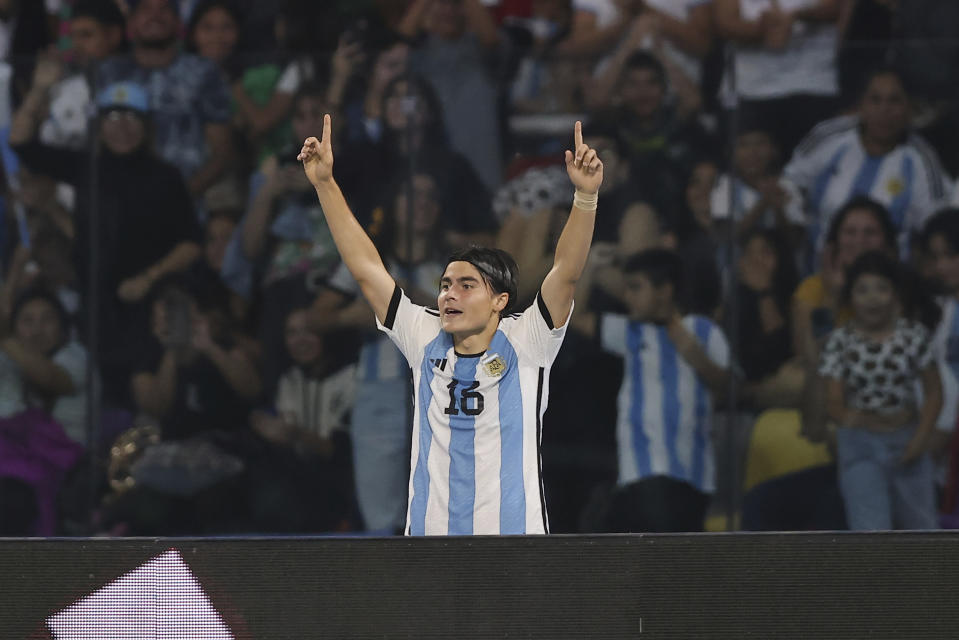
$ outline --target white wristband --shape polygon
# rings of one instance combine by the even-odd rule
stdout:
[[[574,194],[573,205],[578,208],[584,211],[596,211],[598,204],[598,193],[586,193],[582,192],[577,189]]]

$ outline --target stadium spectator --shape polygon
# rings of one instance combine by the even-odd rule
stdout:
[[[838,35],[836,23],[840,4],[839,0],[715,0],[714,15],[717,34],[735,47],[733,77],[726,76],[721,91],[723,104],[728,109],[735,109],[737,121],[769,129],[781,149],[790,150],[814,124],[833,115],[838,105],[838,86],[835,59]]]
[[[228,311],[223,300],[212,296],[200,300],[190,282],[173,277],[156,286],[150,301],[151,325],[150,336],[144,342],[131,381],[136,410],[159,421],[163,439],[184,439],[206,432],[239,433],[246,427],[248,413],[261,388],[259,375],[245,356],[229,338]]]
[[[131,54],[105,60],[97,70],[97,82],[100,89],[122,81],[138,83],[147,91],[155,128],[154,144],[160,157],[178,168],[187,181],[190,193],[197,199],[221,178],[230,166],[231,153],[229,89],[213,62],[181,51],[178,36],[181,24],[171,0],[140,0],[132,10],[128,22],[132,48]]]
[[[880,204],[865,197],[857,197],[850,201],[836,213],[826,237],[821,270],[801,281],[793,296],[792,322],[794,350],[806,369],[806,385],[808,398],[805,402],[803,425],[805,435],[816,442],[827,437],[821,385],[815,373],[819,360],[822,343],[831,331],[846,324],[851,316],[851,310],[842,304],[841,293],[846,281],[845,270],[862,254],[868,251],[881,250],[892,256],[897,256],[895,232],[886,209]]]
[[[442,166],[445,170],[436,176],[442,204],[443,225],[447,233],[447,243],[452,246],[463,246],[470,243],[487,244],[492,242],[497,225],[491,209],[489,193],[467,159],[450,147],[443,122],[440,104],[429,84],[418,75],[396,77],[386,86],[383,96],[382,136],[375,142],[356,143],[344,149],[342,160],[338,160],[344,192],[357,210],[358,220],[368,225],[376,209],[383,204],[385,187],[408,175],[409,165]]]
[[[628,30],[610,57],[598,67],[596,81],[587,84],[586,95],[587,105],[594,109],[608,107],[615,98],[614,92],[627,62],[634,51],[645,50],[654,54],[666,68],[670,98],[680,115],[686,117],[700,110],[703,102],[700,92],[702,77],[702,61],[710,50],[712,38],[711,0],[689,0],[682,2],[667,0],[648,0],[642,4],[642,12],[633,19]]]
[[[613,130],[624,145],[625,155],[630,165],[632,179],[647,203],[659,212],[670,212],[678,209],[682,201],[684,176],[690,171],[697,157],[712,147],[713,142],[708,135],[695,121],[683,117],[667,102],[667,81],[666,70],[658,58],[644,50],[632,53],[625,64],[616,93],[616,106],[609,110],[596,114],[595,120],[600,127]]]
[[[775,229],[755,228],[745,234],[742,240],[742,251],[737,267],[737,297],[738,309],[734,316],[737,326],[736,360],[743,370],[747,394],[753,401],[762,400],[756,395],[767,396],[771,389],[765,383],[773,383],[777,373],[794,356],[790,323],[791,299],[798,280],[794,259],[787,240]],[[777,391],[793,391],[797,397],[799,389],[787,390],[777,387]],[[771,406],[790,406],[794,403]]]
[[[849,268],[841,299],[853,310],[849,324],[832,332],[823,348],[819,373],[827,380],[826,404],[829,417],[839,425],[837,432],[837,454],[840,486],[849,527],[854,530],[935,529],[938,525],[933,464],[929,452],[930,440],[942,406],[942,391],[938,369],[931,350],[929,331],[920,323],[903,317],[907,307],[906,281],[897,262],[886,253],[875,251],[862,254]]]
[[[610,506],[608,526],[612,532],[702,531],[711,495],[715,490],[715,464],[711,436],[713,393],[723,393],[730,366],[729,347],[720,328],[703,316],[682,315],[683,262],[675,252],[654,248],[631,257],[624,266],[628,315],[579,313],[571,320],[584,334],[597,336],[603,348],[624,358],[625,373],[619,398],[617,434],[619,482]]]
[[[903,256],[908,255],[911,235],[921,229],[923,223],[948,197],[951,181],[943,170],[935,153],[920,136],[909,131],[910,99],[900,73],[885,67],[870,75],[856,114],[828,120],[818,125],[800,144],[784,170],[784,176],[803,192],[809,221],[809,249],[819,256],[823,249],[825,234],[836,212],[855,196],[868,196],[886,207],[899,237],[899,248]]]
[[[251,196],[248,209],[226,251],[221,272],[231,289],[251,301],[258,300],[260,312],[257,318],[260,341],[264,348],[263,373],[266,387],[271,393],[283,369],[283,323],[292,309],[308,305],[340,261],[321,210],[296,158],[295,140],[303,139],[321,128],[326,103],[324,89],[314,85],[305,85],[299,89],[295,98],[292,124],[293,132],[282,152],[268,157],[251,180]]]
[[[22,292],[15,301],[9,318],[3,318],[5,324],[9,322],[10,332],[0,339],[0,417],[8,418],[33,407],[47,413],[56,421],[71,440],[85,446],[87,442],[85,425],[86,409],[87,358],[85,349],[71,335],[71,325],[67,313],[55,295],[41,288],[32,288]]]
[[[40,140],[47,144],[77,149],[86,147],[89,133],[89,114],[92,104],[90,77],[93,67],[105,59],[120,52],[125,44],[125,19],[113,0],[81,0],[72,5],[69,31],[72,42],[73,59],[68,67],[51,55],[39,56],[34,72],[32,90],[46,93],[48,110],[40,130]],[[21,109],[31,107],[22,103]]]
[[[468,160],[488,190],[495,190],[502,183],[502,143],[500,133],[497,89],[491,60],[501,44],[501,35],[488,9],[478,0],[413,0],[397,31],[408,38],[418,38],[411,53],[410,67],[425,78],[435,91],[442,109],[436,114],[444,124],[449,136],[449,146]]]
[[[349,418],[354,402],[356,366],[337,367],[336,359],[325,355],[324,338],[310,328],[310,309],[293,310],[286,319],[284,341],[293,365],[281,377],[271,412],[255,411],[251,416],[251,426],[270,445],[261,463],[263,476],[253,483],[251,504],[257,530],[275,533],[300,533],[354,530],[358,528],[354,512],[353,468]]]
[[[759,128],[744,128],[737,133],[733,151],[734,171],[720,176],[710,198],[710,210],[714,219],[730,224],[734,216],[737,235],[741,237],[758,228],[776,228],[782,237],[789,241],[794,250],[800,248],[805,231],[805,217],[802,198],[795,185],[783,179],[780,172],[779,153],[775,141],[769,133]]]
[[[150,149],[151,123],[147,92],[136,84],[122,83],[108,87],[97,97],[98,113],[96,128],[103,149],[97,158],[95,181],[92,185],[88,153],[50,147],[35,141],[37,112],[21,109],[11,129],[10,140],[25,166],[77,187],[77,270],[86,304],[97,304],[98,325],[86,329],[98,331],[98,357],[104,384],[104,401],[119,406],[129,405],[129,374],[132,363],[129,345],[138,343],[147,329],[148,310],[143,301],[153,285],[164,275],[186,270],[199,254],[199,231],[186,185],[177,169],[156,157]],[[96,252],[97,297],[91,300],[89,287],[92,246]]]

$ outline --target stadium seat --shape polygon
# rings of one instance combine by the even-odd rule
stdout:
[[[747,491],[764,481],[811,467],[828,464],[833,459],[825,443],[812,443],[801,435],[801,419],[799,411],[791,409],[771,409],[761,413],[754,424],[747,451],[745,475],[743,490]]]

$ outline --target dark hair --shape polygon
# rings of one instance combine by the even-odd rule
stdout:
[[[434,251],[442,252],[447,248],[443,246],[443,235],[446,230],[442,213],[448,208],[451,197],[449,196],[443,168],[428,161],[424,163],[418,163],[412,176],[403,171],[391,179],[384,190],[383,207],[385,215],[381,229],[376,235],[375,242],[383,255],[395,255],[394,244],[400,231],[400,226],[397,220],[396,201],[401,196],[407,200],[407,224],[411,224],[413,215],[413,203],[409,201],[409,187],[413,178],[420,176],[428,177],[434,183],[436,191],[435,196],[439,212],[429,235],[431,239],[430,245]],[[431,256],[442,259],[442,254]]]
[[[772,281],[772,291],[777,301],[787,305],[799,281],[798,271],[792,257],[792,253],[788,239],[778,230],[774,228],[757,228],[750,229],[742,238],[740,246],[744,249],[753,238],[761,238],[772,248],[777,260]]]
[[[446,148],[448,147],[448,138],[443,121],[443,112],[442,105],[433,87],[426,78],[418,74],[405,74],[396,77],[387,84],[383,92],[383,110],[385,114],[385,105],[398,83],[407,83],[407,93],[412,95],[422,100],[426,108],[426,122],[423,126],[424,146]],[[385,133],[386,141],[389,146],[395,148],[397,134],[387,127]]]
[[[897,296],[902,297],[903,287],[902,269],[899,262],[892,258],[882,251],[872,250],[861,254],[847,269],[845,275],[845,281],[842,292],[842,300],[848,304],[851,300],[852,290],[857,280],[864,275],[875,275],[888,280],[896,291]]]
[[[461,261],[469,263],[477,269],[494,294],[508,293],[508,300],[506,305],[500,313],[501,317],[510,314],[517,300],[517,286],[518,266],[512,256],[500,249],[469,246],[450,255],[447,261],[447,267],[450,263]]]
[[[658,57],[644,50],[640,50],[635,52],[628,57],[623,68],[623,74],[636,70],[648,70],[653,72],[656,77],[658,83],[665,89],[668,85],[665,67]]]
[[[917,273],[882,251],[872,250],[861,255],[848,267],[842,293],[842,301],[846,304],[850,303],[853,286],[858,279],[864,275],[875,275],[890,281],[902,305],[904,316],[918,321],[931,330],[937,325],[941,316],[941,310],[926,285]]]
[[[71,7],[71,19],[81,18],[89,18],[105,26],[112,26],[125,27],[126,21],[116,2],[112,0],[79,0]]]
[[[647,277],[655,287],[659,287],[669,283],[673,288],[673,300],[678,301],[682,299],[685,282],[683,261],[679,254],[672,250],[655,248],[642,251],[627,258],[623,266],[624,275],[639,273]]]
[[[201,0],[196,5],[193,10],[186,30],[189,49],[194,50],[193,40],[195,29],[202,18],[213,9],[221,9],[230,15],[237,27],[238,32],[241,32],[243,23],[241,12],[234,0]]]
[[[296,90],[292,97],[291,104],[293,108],[302,100],[308,98],[313,98],[318,99],[323,103],[325,108],[328,103],[326,90],[317,83],[311,81],[303,84]]]
[[[881,76],[894,76],[898,81],[908,97],[912,93],[909,80],[906,74],[899,68],[895,66],[886,64],[873,66],[867,73],[863,75],[858,94],[860,100],[863,99],[871,84],[875,79]]]
[[[835,245],[838,239],[839,230],[848,215],[854,210],[865,210],[872,214],[875,220],[880,224],[886,248],[894,251],[898,250],[896,230],[891,220],[888,210],[880,203],[866,196],[855,196],[843,205],[832,218],[826,238],[826,243]]]
[[[959,252],[959,208],[951,208],[953,207],[940,210],[927,221],[923,229],[921,239],[923,248],[928,251],[930,242],[933,236],[941,235],[945,240],[953,253]]]
[[[61,340],[57,347],[58,348],[65,342],[69,334],[70,320],[68,313],[60,300],[54,293],[47,289],[40,287],[33,287],[25,290],[18,295],[12,307],[10,316],[11,328],[15,326],[18,317],[26,305],[34,301],[39,300],[47,302],[54,310],[60,323],[61,329]]]

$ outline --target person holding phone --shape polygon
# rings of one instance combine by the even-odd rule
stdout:
[[[395,342],[411,366],[414,384],[414,401],[410,493],[406,532],[410,535],[451,535],[548,533],[548,524],[542,481],[540,453],[542,418],[548,399],[548,373],[565,337],[576,285],[584,269],[591,243],[603,166],[595,151],[584,143],[580,122],[575,125],[573,150],[564,152],[567,172],[576,191],[569,217],[557,245],[553,267],[543,281],[534,304],[516,313],[516,260],[501,250],[471,247],[451,255],[440,282],[436,310],[414,304],[392,278],[375,246],[351,212],[333,176],[332,123],[328,114],[324,119],[321,139],[306,138],[300,156],[304,170],[315,190],[339,253],[373,310],[379,328]]]

